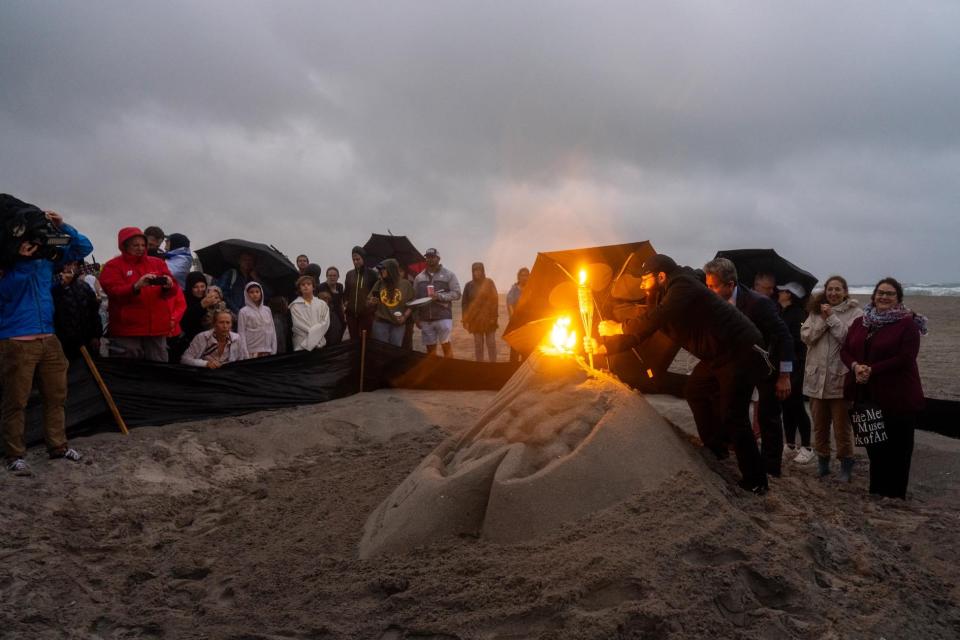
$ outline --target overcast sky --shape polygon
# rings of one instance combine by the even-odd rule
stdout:
[[[0,190],[57,211],[94,241],[99,261],[115,256],[118,227],[154,225],[190,236],[194,249],[229,236],[271,242],[291,257],[306,252],[314,262],[348,268],[350,248],[374,232],[408,234],[422,251],[433,245],[464,282],[472,261],[482,260],[503,291],[539,251],[648,239],[680,262],[700,266],[719,249],[770,247],[821,277],[837,271],[858,284],[891,274],[907,282],[960,282],[960,6],[959,2],[714,1],[691,2],[431,1],[401,2],[79,1],[1,0],[0,10]]]

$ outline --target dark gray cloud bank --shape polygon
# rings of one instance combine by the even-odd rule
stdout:
[[[101,260],[115,254],[115,232],[120,226],[154,224],[190,235],[195,248],[228,236],[268,240],[292,256],[303,251],[320,264],[348,265],[349,249],[373,231],[410,234],[422,248],[435,245],[465,280],[470,262],[483,259],[504,289],[518,266],[532,263],[536,251],[642,239],[690,264],[701,265],[717,248],[772,247],[821,276],[838,271],[857,283],[892,274],[911,282],[960,281],[960,215],[960,4],[953,2],[288,2],[47,2],[7,0],[0,4],[0,172],[2,189],[60,212],[94,239]]]

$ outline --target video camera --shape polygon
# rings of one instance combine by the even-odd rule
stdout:
[[[57,229],[47,217],[46,213],[34,205],[22,201],[8,194],[0,194],[0,265],[9,266],[23,258],[19,252],[21,242],[28,241],[39,246],[33,257],[55,261],[60,257],[63,247],[71,242],[71,236]]]

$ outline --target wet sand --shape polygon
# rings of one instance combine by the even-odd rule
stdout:
[[[693,441],[693,422],[683,401],[648,395],[655,408],[677,428],[708,471],[708,476],[682,471],[656,491],[640,493],[534,540],[499,545],[473,536],[443,540],[361,561],[357,548],[368,517],[441,441],[471,425],[496,395],[492,392],[378,391],[320,405],[132,431],[129,438],[107,432],[73,442],[88,455],[81,464],[46,460],[41,451],[30,451],[33,478],[2,477],[0,499],[3,544],[0,553],[0,639],[73,638],[385,639],[826,638],[955,638],[960,636],[960,592],[955,569],[960,561],[960,441],[918,432],[908,501],[878,499],[867,496],[867,462],[861,449],[851,485],[816,478],[814,466],[789,463],[766,497],[758,498],[735,488],[736,464],[711,460]],[[914,305],[931,318],[931,335],[922,345],[921,364],[926,386],[952,394],[958,299],[927,299]]]

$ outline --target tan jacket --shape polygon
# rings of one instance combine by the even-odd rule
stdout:
[[[864,313],[855,299],[849,298],[833,308],[833,313],[826,318],[819,314],[810,314],[801,326],[801,339],[807,347],[803,389],[803,394],[813,398],[826,399],[843,397],[844,381],[847,369],[840,359],[839,353],[849,328],[855,319]]]

